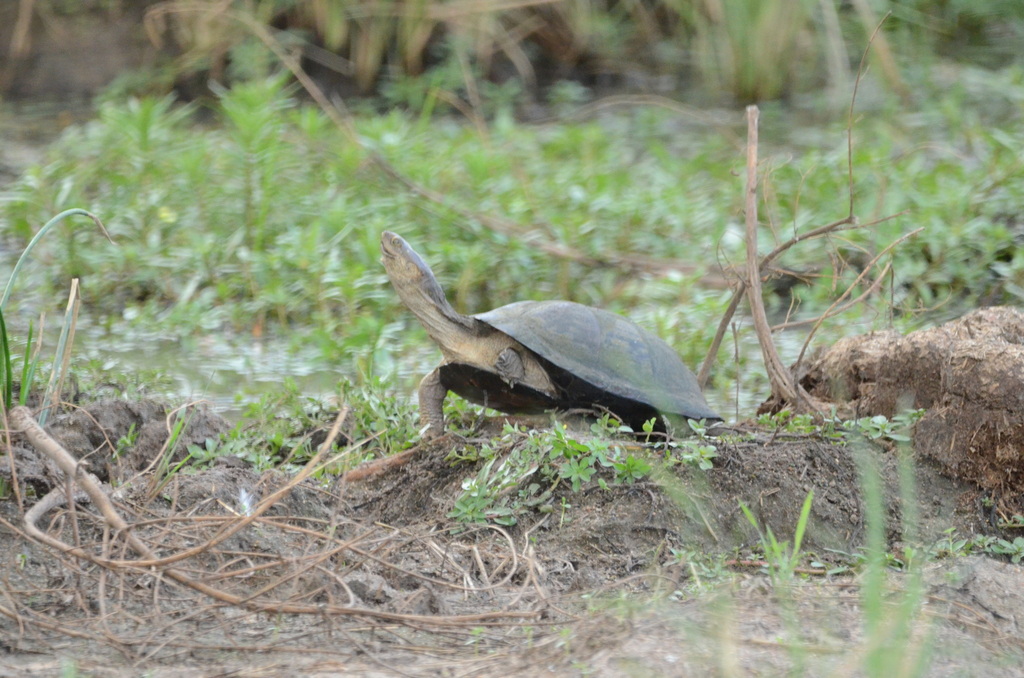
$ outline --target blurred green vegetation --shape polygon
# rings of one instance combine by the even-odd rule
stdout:
[[[867,39],[887,14],[872,59],[889,86],[906,97],[909,93],[900,73],[901,65],[951,57],[992,68],[1020,62],[1024,28],[1024,3],[1014,0],[526,0],[515,2],[498,0],[116,0],[37,0],[36,16],[96,12],[145,14],[145,35],[164,50],[162,60],[142,72],[126,74],[119,84],[120,92],[167,92],[175,83],[213,81],[228,85],[272,75],[279,62],[254,27],[264,26],[322,76],[345,93],[378,94],[398,80],[439,71],[474,76],[488,82],[515,81],[525,92],[536,93],[565,78],[588,86],[619,87],[629,83],[673,83],[701,93],[705,101],[742,103],[788,98],[827,87],[834,92],[845,91]],[[14,37],[21,52],[30,33]]]
[[[627,63],[649,75],[682,73],[718,100],[789,96],[788,102],[762,104],[763,249],[848,214],[846,121],[854,62],[885,8],[894,11],[876,42],[857,106],[853,150],[855,213],[862,223],[897,217],[791,250],[778,263],[802,282],[777,282],[776,315],[819,313],[884,247],[914,228],[925,230],[882,261],[894,265],[879,294],[823,327],[830,337],[893,321],[904,326],[954,315],[982,303],[1018,303],[1024,295],[1021,206],[1024,201],[1024,69],[1002,42],[1022,32],[1024,5],[996,0],[984,5],[920,0],[887,3],[731,2],[699,0],[609,5],[578,0],[543,5],[433,4],[263,0],[243,3],[151,3],[150,29],[194,45],[167,73],[205,73],[233,86],[214,85],[215,98],[181,104],[172,95],[125,97],[135,73],[100,96],[94,121],[67,129],[42,162],[3,191],[0,217],[8,251],[19,251],[44,221],[67,207],[85,207],[101,216],[119,245],[112,248],[67,227],[38,249],[12,311],[57,307],[71,277],[82,277],[85,308],[110,337],[153,332],[166,339],[244,333],[280,339],[361,381],[393,371],[397,362],[431,360],[425,336],[392,293],[377,259],[380,230],[398,230],[434,265],[457,309],[474,313],[519,299],[565,298],[623,311],[668,339],[691,366],[701,360],[729,295],[721,268],[742,263],[743,125],[739,112],[691,109],[673,101],[587,87],[595,71]],[[300,52],[317,43],[351,60],[373,54],[373,97],[350,99],[351,130],[341,129],[306,97],[254,33],[252,22],[286,27],[275,38]],[[753,338],[739,334],[735,358],[719,361],[716,382],[731,385],[741,375]],[[384,24],[384,51],[360,41],[376,22]],[[377,158],[439,199],[425,199],[383,168]],[[531,96],[544,122],[518,122]],[[773,54],[738,49],[765,44],[764,34],[778,38]],[[516,66],[508,79],[494,77],[502,58]],[[544,31],[564,31],[573,39],[541,41]],[[415,20],[442,25],[425,37]],[[558,60],[541,46],[562,44]],[[782,336],[785,353],[801,340]],[[537,88],[541,63],[549,84]]]
[[[40,245],[23,300],[60,299],[71,276],[81,277],[85,305],[114,331],[125,322],[157,330],[167,338],[236,330],[289,337],[295,344],[318,346],[324,358],[369,375],[379,360],[387,367],[404,337],[424,338],[392,292],[379,265],[379,232],[390,228],[403,234],[433,264],[458,309],[474,313],[522,298],[565,298],[623,311],[663,334],[692,366],[700,360],[728,297],[717,268],[742,261],[742,126],[738,114],[720,116],[716,125],[694,120],[692,112],[627,105],[580,120],[525,126],[499,106],[490,124],[467,125],[452,117],[425,117],[415,110],[354,114],[355,139],[342,132],[317,107],[299,102],[283,76],[236,85],[211,105],[212,122],[196,124],[195,105],[176,105],[170,97],[104,103],[94,121],[68,129],[40,163],[7,189],[3,203],[4,231],[18,250],[48,217],[70,206],[83,206],[101,216],[119,246],[103,246],[90,235],[70,230]],[[912,110],[884,98],[855,123],[853,159],[857,215],[863,223],[901,213],[891,220],[786,253],[781,266],[824,281],[791,290],[803,313],[820,310],[885,246],[914,227],[926,230],[892,254],[894,272],[882,294],[831,327],[851,327],[850,318],[888,319],[931,309],[951,315],[978,303],[1019,302],[1024,292],[1024,257],[1021,252],[1024,73],[1016,67],[995,71],[967,69],[934,85],[932,102]],[[846,139],[842,123],[799,124],[809,113],[769,107],[764,111],[761,154],[765,174],[764,251],[799,232],[843,217],[848,209]],[[377,153],[401,174],[444,198],[441,203],[420,198],[372,161]]]

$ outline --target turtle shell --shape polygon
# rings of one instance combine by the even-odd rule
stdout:
[[[557,406],[570,407],[602,405],[619,415],[635,420],[650,414],[651,410],[693,419],[722,419],[706,403],[694,375],[683,363],[676,352],[660,338],[618,314],[568,301],[525,301],[509,304],[474,317],[509,335],[556,368],[548,371],[562,393]]]

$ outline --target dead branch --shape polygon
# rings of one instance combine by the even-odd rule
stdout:
[[[341,423],[347,414],[347,407],[340,413],[327,438],[316,454],[292,480],[260,502],[250,515],[226,519],[224,525],[213,537],[198,546],[162,558],[136,535],[136,529],[122,518],[95,476],[83,473],[77,461],[36,423],[27,407],[16,407],[11,412],[11,422],[25,434],[33,447],[56,463],[61,470],[99,510],[103,520],[141,559],[116,559],[98,556],[82,546],[73,546],[51,536],[36,526],[44,511],[53,507],[57,499],[46,499],[38,509],[34,507],[25,517],[25,531],[32,538],[61,552],[114,571],[149,571],[158,577],[164,577],[206,596],[215,602],[224,603],[255,612],[293,614],[348,616],[400,623],[417,623],[437,625],[459,625],[520,618],[535,618],[540,612],[521,612],[499,611],[466,615],[434,616],[396,613],[332,604],[305,604],[286,600],[270,601],[256,600],[255,596],[272,590],[289,579],[279,580],[252,595],[242,596],[216,588],[196,578],[183,569],[169,565],[212,550],[212,546],[254,522],[277,501],[322,466],[321,462],[340,430]],[[328,556],[345,550],[352,551],[366,535],[359,536],[334,545],[328,554],[316,554],[315,562],[321,562]],[[360,555],[374,559],[373,553],[357,549]],[[512,569],[505,581],[515,573]]]
[[[747,106],[748,138],[746,169],[745,210],[747,273],[745,281],[752,319],[761,349],[773,396],[804,410],[814,407],[810,397],[799,385],[794,383],[791,373],[786,369],[775,347],[763,302],[760,270],[757,251],[757,162],[759,109],[755,106]]]
[[[806,326],[819,324],[821,320],[839,315],[861,303],[868,297],[878,292],[884,279],[891,269],[891,263],[887,263],[871,284],[857,297],[840,305],[833,304],[827,312],[818,317],[801,320],[789,320],[772,326],[772,333]],[[848,292],[852,289],[852,285],[848,288]]]
[[[741,274],[732,298],[720,322],[715,335],[698,373],[698,383],[701,389],[706,386],[711,370],[727,328],[748,289],[756,289],[757,301],[751,300],[752,313],[755,306],[763,307],[760,290],[760,281],[772,272],[770,264],[783,253],[799,243],[846,230],[865,228],[879,224],[906,213],[906,210],[862,225],[856,217],[853,164],[853,113],[860,82],[865,70],[868,55],[876,39],[885,40],[878,34],[889,13],[875,27],[862,56],[850,102],[847,130],[847,171],[849,212],[845,218],[795,236],[776,248],[757,263],[756,242],[752,252],[750,239],[752,231],[756,235],[756,153],[757,139],[756,116],[751,126],[751,107],[747,108],[748,122],[748,142],[746,206],[747,250],[746,268]],[[899,238],[874,258],[861,274],[829,308],[815,319],[784,323],[775,327],[757,330],[758,318],[753,318],[762,350],[766,350],[765,339],[773,346],[768,351],[778,357],[770,338],[772,331],[813,323],[813,329],[806,339],[796,364],[799,365],[814,333],[824,320],[847,310],[877,290],[889,269],[888,265],[866,291],[850,303],[842,304],[885,252],[920,230]],[[779,379],[781,364],[773,364],[766,355],[765,360],[774,399],[800,406],[801,398],[806,406],[808,394],[788,377]],[[784,397],[783,393],[789,393],[797,398]],[[753,155],[753,169],[751,163],[751,151]]]
[[[356,482],[380,475],[388,471],[401,466],[412,460],[422,447],[418,445],[395,455],[385,457],[369,462],[347,472],[340,478],[344,482]]]

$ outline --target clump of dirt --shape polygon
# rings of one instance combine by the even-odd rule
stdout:
[[[175,422],[165,404],[150,400],[130,401],[111,398],[58,413],[50,426],[51,433],[72,455],[81,460],[88,470],[105,480],[117,479],[124,480],[132,473],[144,470],[167,451],[166,445],[172,434]],[[167,459],[168,463],[177,463],[184,459],[189,445],[203,445],[207,439],[214,439],[231,428],[230,423],[219,415],[209,410],[204,403],[174,411],[174,416],[185,420]]]
[[[939,327],[917,331],[904,336],[893,331],[872,333],[839,341],[812,361],[801,382],[813,396],[838,403],[858,416],[883,415],[890,417],[906,408],[925,408],[927,412],[915,429],[914,448],[919,456],[936,461],[947,475],[974,482],[1003,502],[1001,508],[1010,514],[1024,510],[1024,313],[1012,307],[994,307],[976,310]]]

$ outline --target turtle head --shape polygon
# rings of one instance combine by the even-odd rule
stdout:
[[[399,235],[390,231],[384,231],[381,235],[381,262],[384,266],[388,276],[399,295],[407,307],[416,314],[437,310],[446,315],[454,313],[447,301],[443,290],[430,268],[413,248]]]

